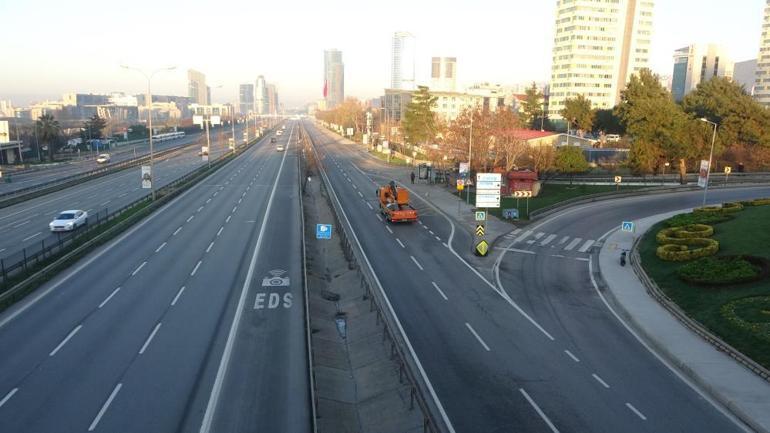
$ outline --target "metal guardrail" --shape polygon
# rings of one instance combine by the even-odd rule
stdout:
[[[710,186],[720,186],[738,183],[761,182],[770,182],[770,172],[748,172],[740,173],[734,172],[728,175],[720,172],[712,172],[709,177],[710,181]],[[622,175],[623,184],[630,183],[648,185],[652,186],[664,184],[679,184],[680,179],[678,173],[673,174],[646,176],[640,176]],[[547,178],[545,182],[567,182],[609,184],[615,184],[614,174],[595,175],[589,174],[571,176],[559,175]],[[699,173],[688,173],[685,177],[685,181],[689,184],[694,184],[698,182]]]
[[[125,213],[150,200],[150,193],[110,213],[105,208],[104,215],[99,210],[96,223],[90,222],[82,229],[76,230],[67,234],[56,234],[41,242],[39,250],[32,250],[24,249],[0,260],[0,304],[11,298],[23,288],[24,282],[54,265],[47,265],[43,270],[37,269],[43,264],[68,250],[77,250],[104,234],[99,228],[119,217]],[[254,139],[249,145],[239,147],[235,153],[227,152],[212,162],[211,166],[204,165],[179,177],[171,182],[156,190],[157,198],[154,203],[163,203],[178,193],[179,186],[207,173],[212,173],[231,159],[238,155],[265,136]],[[56,260],[55,263],[67,258],[71,254],[67,253],[64,258]],[[22,282],[12,286],[17,280]]]
[[[326,173],[323,163],[316,150],[312,136],[304,130],[311,143],[312,154],[316,161],[323,181],[322,188],[327,191],[326,196],[333,210],[334,224],[340,237],[345,257],[358,272],[363,290],[363,298],[370,300],[370,312],[377,311],[377,324],[383,324],[383,343],[390,341],[392,359],[397,360],[399,365],[399,379],[402,384],[405,377],[410,384],[410,409],[413,409],[416,401],[423,415],[423,432],[443,433],[451,429],[447,422],[443,411],[408,338],[369,260],[365,253]]]
[[[648,293],[656,300],[678,320],[684,325],[720,351],[726,354],[766,381],[770,382],[770,370],[757,363],[718,337],[711,332],[699,322],[691,318],[672,300],[661,290],[655,281],[651,279],[643,269],[640,255],[638,251],[638,246],[639,242],[642,237],[638,237],[634,242],[632,247],[631,264],[634,271],[645,287]]]
[[[67,176],[16,190],[0,193],[0,208],[9,206],[17,203],[23,201],[50,193],[73,185],[87,179],[96,178],[132,167],[136,166],[149,160],[149,155],[145,155],[108,165],[92,170]],[[153,158],[162,158],[196,145],[194,142],[189,144],[175,147],[154,153]]]

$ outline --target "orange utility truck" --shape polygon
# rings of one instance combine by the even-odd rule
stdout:
[[[380,203],[380,212],[390,222],[413,222],[418,220],[418,213],[409,203],[409,192],[404,188],[397,186],[394,180],[389,183],[389,184],[378,188],[376,193]]]

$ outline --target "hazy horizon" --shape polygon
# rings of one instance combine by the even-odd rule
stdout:
[[[62,93],[143,93],[147,82],[137,73],[120,69],[120,63],[150,69],[171,65],[178,66],[176,71],[158,74],[153,81],[153,94],[187,95],[186,70],[192,68],[205,73],[215,102],[237,102],[238,84],[254,82],[259,74],[276,85],[283,105],[289,108],[320,99],[322,90],[323,49],[336,48],[342,51],[345,65],[345,95],[365,99],[380,96],[390,80],[390,41],[394,31],[409,31],[417,37],[417,80],[425,83],[431,56],[452,56],[458,59],[458,86],[484,81],[503,84],[549,81],[556,1],[548,0],[536,8],[524,0],[494,1],[390,2],[387,8],[373,4],[339,0],[266,4],[240,1],[217,8],[199,0],[183,2],[154,2],[139,0],[127,8],[110,8],[94,0],[74,0],[66,3],[44,0],[35,4],[18,2],[0,4],[0,14],[7,19],[6,35],[14,35],[3,54],[11,66],[0,77],[0,99],[10,99],[16,107],[46,99],[60,100]],[[656,1],[650,66],[657,74],[671,75],[673,50],[694,43],[717,43],[725,46],[735,62],[758,56],[764,0],[743,0],[739,6],[724,7],[720,0]],[[146,11],[153,13],[148,24]]]

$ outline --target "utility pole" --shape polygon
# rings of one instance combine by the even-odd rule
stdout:
[[[471,113],[470,128],[469,140],[468,165],[468,176],[470,180],[472,169],[472,144],[473,120],[475,112],[475,108]],[[466,191],[466,204],[469,204],[469,188]]]

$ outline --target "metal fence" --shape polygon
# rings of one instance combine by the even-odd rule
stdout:
[[[314,158],[323,182],[322,187],[326,192],[325,196],[332,206],[335,226],[343,247],[343,252],[351,267],[357,269],[363,291],[363,298],[369,300],[371,312],[377,311],[377,324],[383,326],[382,344],[390,344],[391,358],[399,364],[399,382],[409,381],[410,387],[410,409],[414,409],[415,402],[419,407],[423,416],[423,432],[441,433],[447,431],[448,427],[441,416],[436,415],[441,411],[432,388],[412,347],[388,299],[347,217],[326,173],[321,159],[313,145],[311,155],[305,156]],[[313,136],[304,129],[305,135],[314,144]]]

